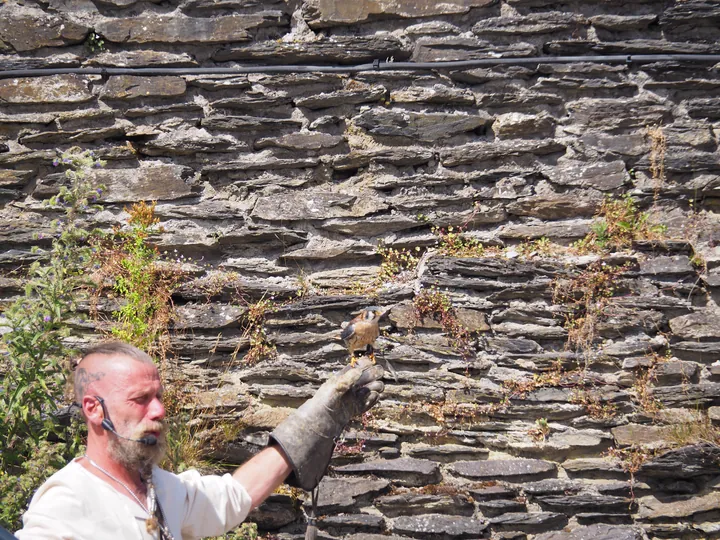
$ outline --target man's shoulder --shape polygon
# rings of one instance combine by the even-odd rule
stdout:
[[[73,460],[64,467],[53,474],[38,488],[33,497],[32,502],[35,502],[42,498],[52,495],[58,495],[72,493],[81,492],[86,484],[82,471],[83,467]]]
[[[178,473],[174,473],[161,468],[156,465],[153,469],[153,477],[156,483],[161,483],[169,485],[186,484],[193,484],[203,477],[197,470],[191,469]]]

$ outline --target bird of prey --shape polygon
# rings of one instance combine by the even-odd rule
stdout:
[[[379,335],[379,320],[384,314],[381,308],[374,306],[367,307],[357,316],[347,323],[340,335],[349,351],[352,365],[355,363],[355,351],[364,350],[374,362],[374,352],[373,345]]]

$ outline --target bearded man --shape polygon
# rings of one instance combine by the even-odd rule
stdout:
[[[335,439],[354,415],[364,412],[375,404],[383,390],[381,367],[360,361],[354,368],[348,367],[322,385],[315,395],[277,427],[270,436],[270,444],[232,474],[204,476],[193,470],[176,475],[157,467],[166,449],[162,384],[155,364],[145,352],[123,342],[107,342],[88,350],[76,367],[74,380],[75,400],[80,405],[88,427],[87,450],[50,478],[37,490],[23,519],[23,528],[16,533],[19,539],[105,540],[128,539],[186,539],[220,535],[240,524],[251,510],[259,505],[287,478],[289,483],[309,490],[317,486],[331,458]]]

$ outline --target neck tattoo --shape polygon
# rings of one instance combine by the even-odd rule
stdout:
[[[147,492],[147,507],[131,488],[96,463],[86,455],[82,456],[95,468],[117,483],[124,488],[148,515],[146,522],[146,528],[148,533],[153,534],[159,530],[160,534],[160,538],[164,538],[168,540],[175,540],[164,522],[159,520],[155,515],[159,512],[162,516],[162,510],[160,509],[151,475],[146,478],[140,478],[145,483]]]

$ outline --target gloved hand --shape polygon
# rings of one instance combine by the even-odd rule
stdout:
[[[368,358],[363,357],[356,362],[355,367],[348,366],[325,382],[318,390],[316,394],[276,427],[269,438],[279,445],[290,461],[293,471],[288,479],[287,483],[309,491],[315,488],[323,476],[332,456],[335,445],[335,438],[339,436],[352,417],[363,413],[376,404],[384,388],[382,381],[383,368],[371,362]]]

